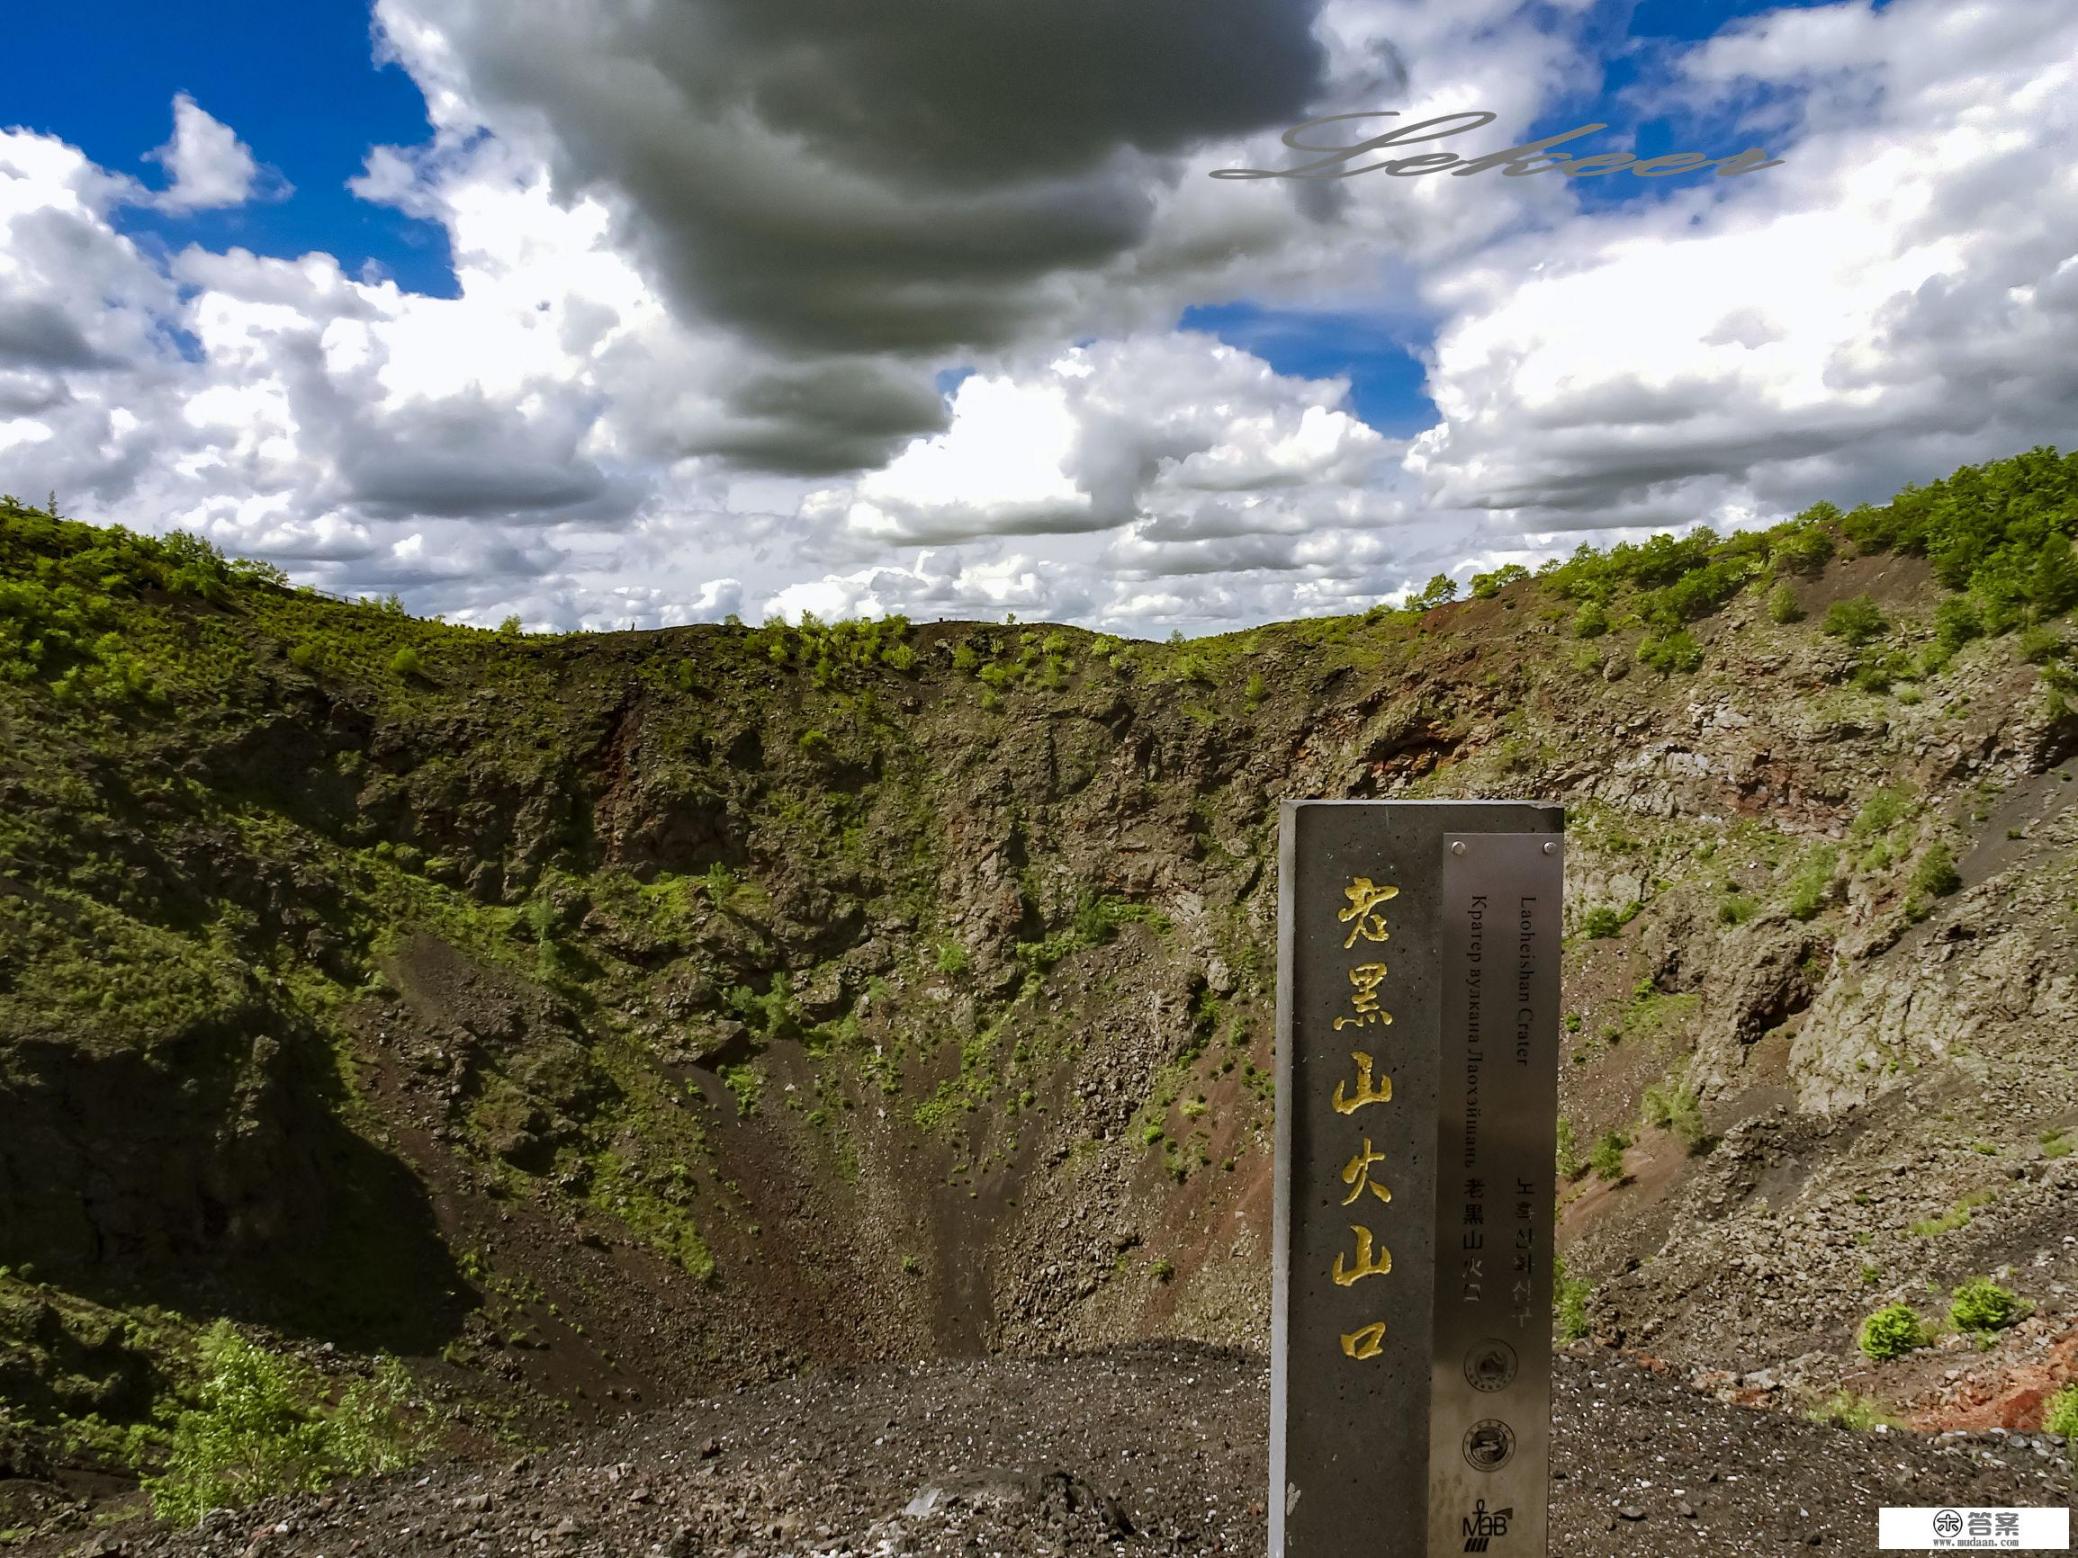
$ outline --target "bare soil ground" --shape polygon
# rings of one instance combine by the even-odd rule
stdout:
[[[818,1372],[615,1421],[551,1454],[498,1467],[458,1464],[347,1487],[330,1495],[279,1499],[178,1535],[134,1526],[52,1540],[35,1551],[199,1558],[532,1553],[626,1557],[829,1555],[1258,1554],[1264,1551],[1268,1366],[1262,1355],[1188,1345],[1142,1344],[1071,1356],[943,1362]],[[2074,1485],[2067,1451],[2040,1435],[1859,1433],[1725,1404],[1633,1362],[1577,1347],[1558,1360],[1552,1555],[1873,1554],[1878,1507],[1889,1505],[2069,1505]]]

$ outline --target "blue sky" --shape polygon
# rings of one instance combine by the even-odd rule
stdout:
[[[63,68],[14,69],[0,111],[0,121],[62,136],[105,167],[160,184],[165,174],[144,155],[168,140],[174,94],[185,91],[213,116],[228,124],[294,187],[288,200],[172,218],[141,210],[125,213],[125,227],[141,240],[243,247],[282,258],[322,249],[354,272],[371,259],[411,290],[449,297],[455,292],[444,228],[359,199],[346,189],[373,144],[417,144],[428,135],[425,98],[404,69],[375,63],[368,5],[350,0],[212,0],[206,8],[135,0],[100,0],[92,4],[37,3],[12,7],[5,31],[15,61],[63,62]]]

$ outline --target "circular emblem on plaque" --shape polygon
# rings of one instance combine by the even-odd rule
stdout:
[[[1474,1424],[1465,1434],[1462,1443],[1462,1453],[1467,1463],[1475,1469],[1484,1472],[1498,1471],[1511,1459],[1515,1445],[1515,1436],[1511,1427],[1500,1419],[1486,1419]]]
[[[1936,1535],[1946,1538],[1951,1538],[1961,1534],[1964,1523],[1960,1513],[1952,1509],[1943,1508],[1934,1516],[1933,1527]]]
[[[1464,1363],[1464,1374],[1469,1384],[1476,1390],[1489,1393],[1503,1389],[1513,1381],[1518,1371],[1518,1359],[1513,1347],[1499,1339],[1489,1339],[1478,1344],[1467,1354]]]

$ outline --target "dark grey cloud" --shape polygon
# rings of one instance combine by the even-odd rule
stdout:
[[[403,516],[422,514],[450,517],[516,516],[548,512],[558,519],[596,503],[608,493],[610,483],[595,467],[542,454],[522,453],[480,419],[453,415],[453,408],[442,407],[432,426],[402,431],[392,428],[354,438],[344,448],[341,468],[358,506],[372,515]],[[444,426],[475,440],[465,444],[444,442],[440,435]]]
[[[80,327],[63,309],[47,301],[0,296],[0,364],[16,367],[51,369],[87,369],[111,365],[109,360],[95,350]]]
[[[676,82],[747,105],[774,130],[802,136],[819,155],[907,187],[986,191],[1011,180],[1086,172],[1123,143],[1157,154],[1279,121],[1303,106],[1326,66],[1325,51],[1311,33],[1318,0],[1268,5],[1249,0],[913,0],[900,5],[864,6],[853,0],[707,0],[650,8],[648,25],[623,33]]]
[[[893,364],[865,359],[829,359],[799,363],[781,363],[745,376],[727,397],[728,415],[720,424],[680,431],[688,452],[708,452],[741,466],[806,475],[830,475],[854,470],[884,460],[890,446],[915,436],[942,431],[948,422],[944,402],[929,375]]]
[[[1149,238],[1160,188],[1180,176],[1175,156],[1204,141],[1297,123],[1327,77],[1328,53],[1313,33],[1320,0],[911,0],[883,6],[844,0],[613,0],[580,8],[531,0],[381,0],[377,19],[422,82],[451,86],[490,127],[540,149],[562,195],[604,194],[622,222],[617,240],[644,262],[686,318],[723,324],[753,346],[797,359],[884,355],[916,360],[1003,347],[1060,321],[1064,279],[1096,273]],[[920,374],[862,421],[856,382],[841,372],[802,369],[736,390],[710,450],[780,470],[814,474],[878,463],[908,436],[943,426]]]
[[[9,416],[26,416],[61,408],[72,399],[71,391],[63,378],[53,374],[0,368],[0,413]]]

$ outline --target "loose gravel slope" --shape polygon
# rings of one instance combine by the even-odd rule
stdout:
[[[1264,1550],[1268,1366],[1261,1354],[1147,1343],[1075,1356],[934,1363],[810,1374],[669,1410],[631,1415],[554,1453],[497,1469],[459,1465],[217,1516],[195,1532],[76,1538],[45,1550],[168,1555],[541,1554],[627,1558],[631,1555],[800,1555],[1261,1554]],[[2073,1483],[2066,1450],[2036,1436],[1931,1437],[1843,1431],[1779,1414],[1730,1406],[1626,1360],[1577,1348],[1559,1359],[1552,1555],[1734,1555],[1803,1551],[1874,1553],[1876,1512],[1881,1505],[2069,1505]]]

